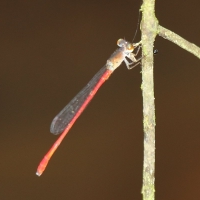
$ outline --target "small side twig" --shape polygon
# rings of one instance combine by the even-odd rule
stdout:
[[[158,28],[158,35],[176,44],[182,48],[186,50],[194,55],[200,59],[200,48],[194,44],[192,43],[191,43],[178,35],[171,31],[159,25]]]

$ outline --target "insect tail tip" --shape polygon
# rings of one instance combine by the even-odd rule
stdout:
[[[36,175],[40,177],[41,175],[41,173],[37,172],[36,171]]]

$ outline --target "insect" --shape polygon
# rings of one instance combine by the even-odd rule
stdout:
[[[158,49],[156,49],[153,51],[154,55],[158,54]]]
[[[139,64],[142,57],[135,59],[141,47],[141,41],[137,43],[130,43],[124,39],[120,39],[116,42],[119,47],[110,57],[105,64],[95,75],[83,89],[69,102],[53,120],[50,129],[51,133],[57,135],[61,133],[60,137],[56,141],[51,148],[44,157],[40,163],[37,169],[36,175],[40,176],[45,169],[49,161],[53,154],[56,150],[75,122],[81,114],[92,99],[98,90],[107,79],[108,79],[115,69],[119,67],[123,61],[124,61],[128,69],[132,69]],[[136,53],[132,52],[136,49]]]

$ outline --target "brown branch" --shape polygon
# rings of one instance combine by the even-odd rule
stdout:
[[[182,48],[186,50],[194,55],[200,59],[200,48],[194,44],[189,42],[183,38],[171,31],[159,25],[158,28],[158,35],[176,44]]]
[[[143,186],[142,188],[143,200],[154,200],[155,192],[155,184],[154,186],[155,179],[154,175],[155,171],[155,116],[154,93],[153,69],[153,46],[155,38],[157,34],[158,21],[157,20],[154,13],[155,0],[143,0],[143,4],[141,8],[143,14],[142,17],[141,27],[142,35],[142,48],[144,57],[142,61],[142,84],[141,89],[142,87],[143,101],[143,117],[144,139],[144,152],[143,175]]]
[[[143,0],[143,4],[141,8],[142,14],[141,30],[142,34],[142,49],[143,53],[142,66],[142,84],[141,89],[142,87],[143,101],[143,116],[144,138],[144,152],[143,175],[143,184],[142,188],[143,200],[155,200],[155,175],[154,177],[155,169],[155,116],[154,93],[153,68],[153,46],[155,38],[157,34],[162,37],[176,44],[194,55],[200,59],[200,48],[194,44],[189,42],[178,35],[167,29],[159,25],[154,12],[155,0]]]

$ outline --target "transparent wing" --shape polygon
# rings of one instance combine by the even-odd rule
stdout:
[[[88,97],[98,83],[102,76],[106,71],[107,70],[106,65],[105,66],[101,68],[89,82],[71,101],[64,107],[61,111],[53,120],[50,127],[50,132],[56,135],[60,134],[66,127],[74,117]]]

